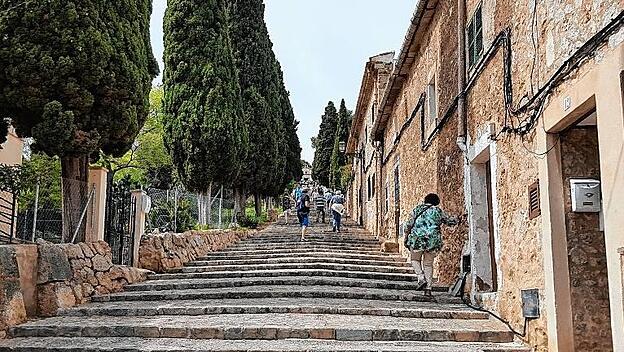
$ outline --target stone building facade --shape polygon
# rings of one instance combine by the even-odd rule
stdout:
[[[388,52],[371,57],[366,66],[347,147],[347,154],[354,156],[352,170],[353,180],[348,191],[349,207],[352,211],[351,216],[358,223],[374,233],[378,233],[381,222],[381,211],[382,193],[378,192],[381,182],[380,176],[381,167],[379,149],[379,144],[372,141],[368,136],[376,119],[376,113],[393,67],[394,52]]]
[[[436,276],[441,284],[451,284],[462,269],[470,270],[468,278],[472,301],[498,314],[520,332],[527,323],[525,341],[539,351],[624,351],[624,305],[621,261],[618,249],[624,246],[624,160],[621,155],[624,148],[624,3],[619,0],[569,0],[523,3],[507,0],[423,0],[416,2],[416,9],[403,45],[376,110],[377,117],[367,132],[358,128],[350,145],[357,145],[366,133],[377,148],[380,162],[376,192],[383,200],[377,208],[381,218],[377,227],[367,227],[388,240],[396,240],[409,213],[430,191],[440,194],[443,209],[461,219],[459,227],[444,229],[444,247],[436,261]],[[599,180],[602,199],[592,213],[573,209],[573,182],[585,183]],[[532,296],[537,292],[540,306],[539,318],[524,319],[522,295]],[[367,209],[353,205],[352,215]],[[588,193],[579,187],[576,198]]]

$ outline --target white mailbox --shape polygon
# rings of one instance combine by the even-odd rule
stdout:
[[[570,182],[571,187],[572,211],[574,212],[597,213],[601,211],[601,184],[599,180],[589,179],[571,179]]]

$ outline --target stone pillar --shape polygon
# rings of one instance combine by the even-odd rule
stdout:
[[[133,242],[133,255],[132,266],[138,268],[139,260],[139,250],[141,238],[145,231],[145,227],[146,215],[149,211],[151,207],[151,201],[148,195],[142,190],[135,190],[131,192],[133,203],[136,204],[134,217]]]
[[[95,187],[95,192],[92,200],[93,206],[87,214],[86,231],[85,242],[95,242],[104,240],[105,226],[106,194],[107,196],[107,178],[108,170],[102,167],[91,167],[89,171],[89,178],[88,182],[90,188]]]

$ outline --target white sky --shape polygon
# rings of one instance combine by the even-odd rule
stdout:
[[[417,0],[265,0],[266,8],[266,20],[276,53],[284,71],[287,89],[291,92],[291,100],[296,117],[300,121],[299,134],[303,150],[302,159],[312,162],[314,153],[310,139],[317,134],[324,108],[331,99],[338,106],[341,99],[345,99],[349,109],[354,110],[363,73],[364,65],[368,58],[382,52],[396,50],[400,48]],[[152,40],[154,52],[162,66],[163,42],[162,22],[167,0],[154,0],[154,9],[152,19]],[[160,83],[162,77],[158,77],[155,83]]]

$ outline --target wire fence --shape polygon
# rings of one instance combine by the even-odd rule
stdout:
[[[32,186],[23,186],[17,195],[14,236],[20,242],[33,242],[40,238],[53,243],[83,242],[87,228],[87,219],[94,211],[95,188],[87,183],[82,181],[67,179],[59,179],[45,185],[38,183]],[[67,209],[63,211],[64,204]]]
[[[225,197],[222,190],[218,192],[214,197],[209,197],[178,189],[169,190],[153,189],[148,189],[147,192],[151,199],[151,210],[147,217],[146,232],[182,232],[193,229],[221,228],[225,228],[229,227],[232,221],[234,213],[234,203],[232,199]]]

